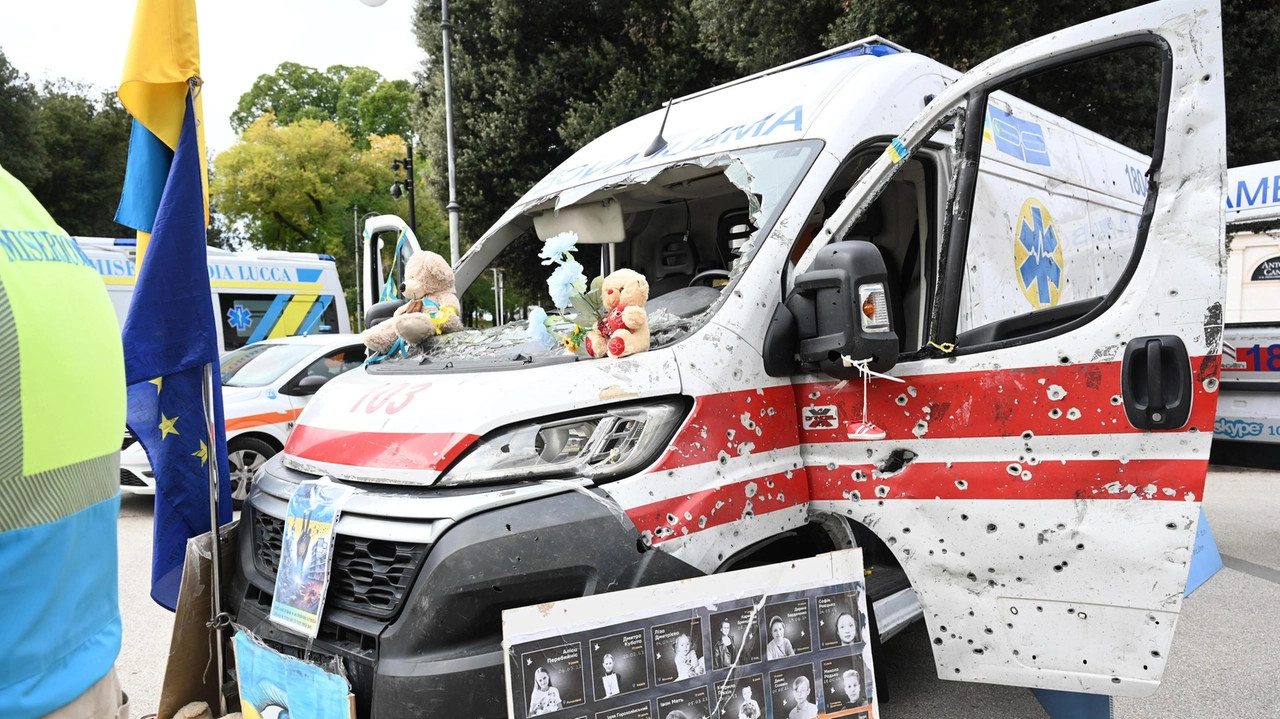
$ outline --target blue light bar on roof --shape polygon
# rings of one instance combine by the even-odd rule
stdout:
[[[891,46],[878,44],[868,44],[854,47],[839,53],[820,58],[808,64],[816,64],[836,60],[859,56],[866,56],[881,57],[899,53],[899,50]]]
[[[328,261],[333,262],[336,264],[336,260],[334,256],[327,254],[318,254],[319,259]]]
[[[113,246],[119,246],[136,247],[137,242],[136,238],[118,238],[113,241]]]

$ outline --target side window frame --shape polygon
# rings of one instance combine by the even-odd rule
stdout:
[[[939,255],[939,274],[930,323],[931,345],[952,348],[948,354],[961,355],[988,351],[1042,341],[1086,325],[1107,311],[1124,291],[1135,272],[1144,252],[1159,190],[1158,174],[1163,164],[1173,69],[1172,50],[1161,36],[1149,35],[1121,38],[1057,56],[1050,61],[1030,64],[991,78],[973,88],[967,96],[959,146],[959,157],[944,218],[943,239]],[[966,346],[955,346],[956,341],[970,232],[983,142],[982,122],[990,95],[1018,81],[1084,61],[1139,47],[1153,47],[1162,55],[1160,91],[1150,165],[1147,170],[1148,188],[1131,256],[1117,281],[1095,306],[1082,315],[1053,327],[1010,338]]]

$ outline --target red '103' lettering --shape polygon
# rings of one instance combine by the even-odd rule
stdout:
[[[431,383],[419,383],[415,384],[399,383],[386,386],[372,388],[361,395],[348,411],[353,413],[360,409],[363,403],[365,413],[372,414],[384,409],[387,414],[395,414],[405,408],[414,398],[417,394],[430,387]]]

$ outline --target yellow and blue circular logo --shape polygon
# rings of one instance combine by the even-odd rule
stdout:
[[[1056,226],[1046,206],[1036,199],[1028,198],[1021,209],[1015,234],[1014,253],[1016,273],[1021,290],[1033,307],[1039,309],[1056,306],[1060,299],[1065,266],[1061,244]]]

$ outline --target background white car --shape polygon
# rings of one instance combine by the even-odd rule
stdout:
[[[296,419],[312,395],[330,379],[362,365],[367,354],[358,334],[296,336],[262,341],[228,352],[221,359],[224,410],[233,502],[237,507],[247,498],[255,472],[269,458],[282,449]],[[155,482],[152,470],[142,445],[126,430],[121,455],[120,483],[122,493],[155,494]]]

